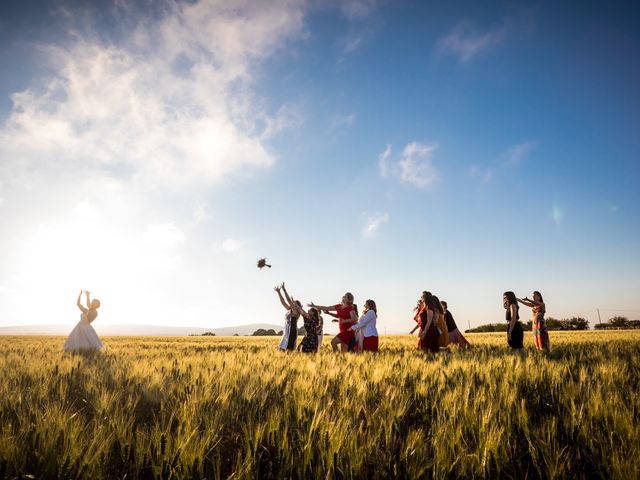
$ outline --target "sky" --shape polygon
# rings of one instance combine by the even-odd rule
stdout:
[[[140,324],[218,327],[255,323],[282,323],[284,312],[272,288],[281,281],[303,303],[334,304],[349,290],[361,306],[369,298],[376,300],[381,333],[407,333],[412,327],[412,309],[421,291],[429,290],[447,302],[460,327],[505,321],[501,294],[509,289],[522,297],[541,290],[552,318],[586,317],[593,325],[617,314],[640,319],[640,10],[634,2],[523,2],[297,1],[110,1],[98,2],[36,1],[0,4],[0,283],[0,325],[73,324],[79,319],[75,299],[80,289],[89,289],[102,303],[96,324]],[[257,269],[255,260],[265,256],[273,268]]]

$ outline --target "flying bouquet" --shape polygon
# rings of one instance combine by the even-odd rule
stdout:
[[[262,258],[257,261],[257,267],[261,269],[263,269],[265,266],[271,268],[271,265],[267,264],[265,258]]]

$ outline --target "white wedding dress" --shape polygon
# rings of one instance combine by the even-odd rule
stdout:
[[[64,350],[82,350],[101,349],[103,345],[96,332],[89,321],[86,313],[82,313],[80,317],[80,321],[74,328],[69,335],[64,345]]]

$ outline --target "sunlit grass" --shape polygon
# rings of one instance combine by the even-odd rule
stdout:
[[[285,354],[277,351],[277,339],[196,337],[181,338],[107,337],[105,351],[89,355],[62,353],[62,337],[0,337],[0,479],[30,474],[40,478],[235,478],[278,477],[311,478],[470,477],[541,478],[636,478],[640,477],[639,386],[640,331],[552,333],[552,351],[545,355],[528,348],[523,354],[508,352],[504,333],[468,335],[474,347],[468,351],[451,350],[436,357],[415,351],[415,337],[382,337],[379,355],[332,355],[327,344],[319,355]]]

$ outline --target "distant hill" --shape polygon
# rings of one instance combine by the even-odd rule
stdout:
[[[216,328],[211,328],[180,326],[166,326],[131,324],[96,324],[95,328],[98,334],[102,336],[175,336],[200,335],[206,332],[212,332],[218,336],[251,335],[256,329],[273,329],[277,331],[282,330],[282,326],[271,324],[253,324]],[[16,325],[0,327],[0,335],[67,335],[75,325]]]

